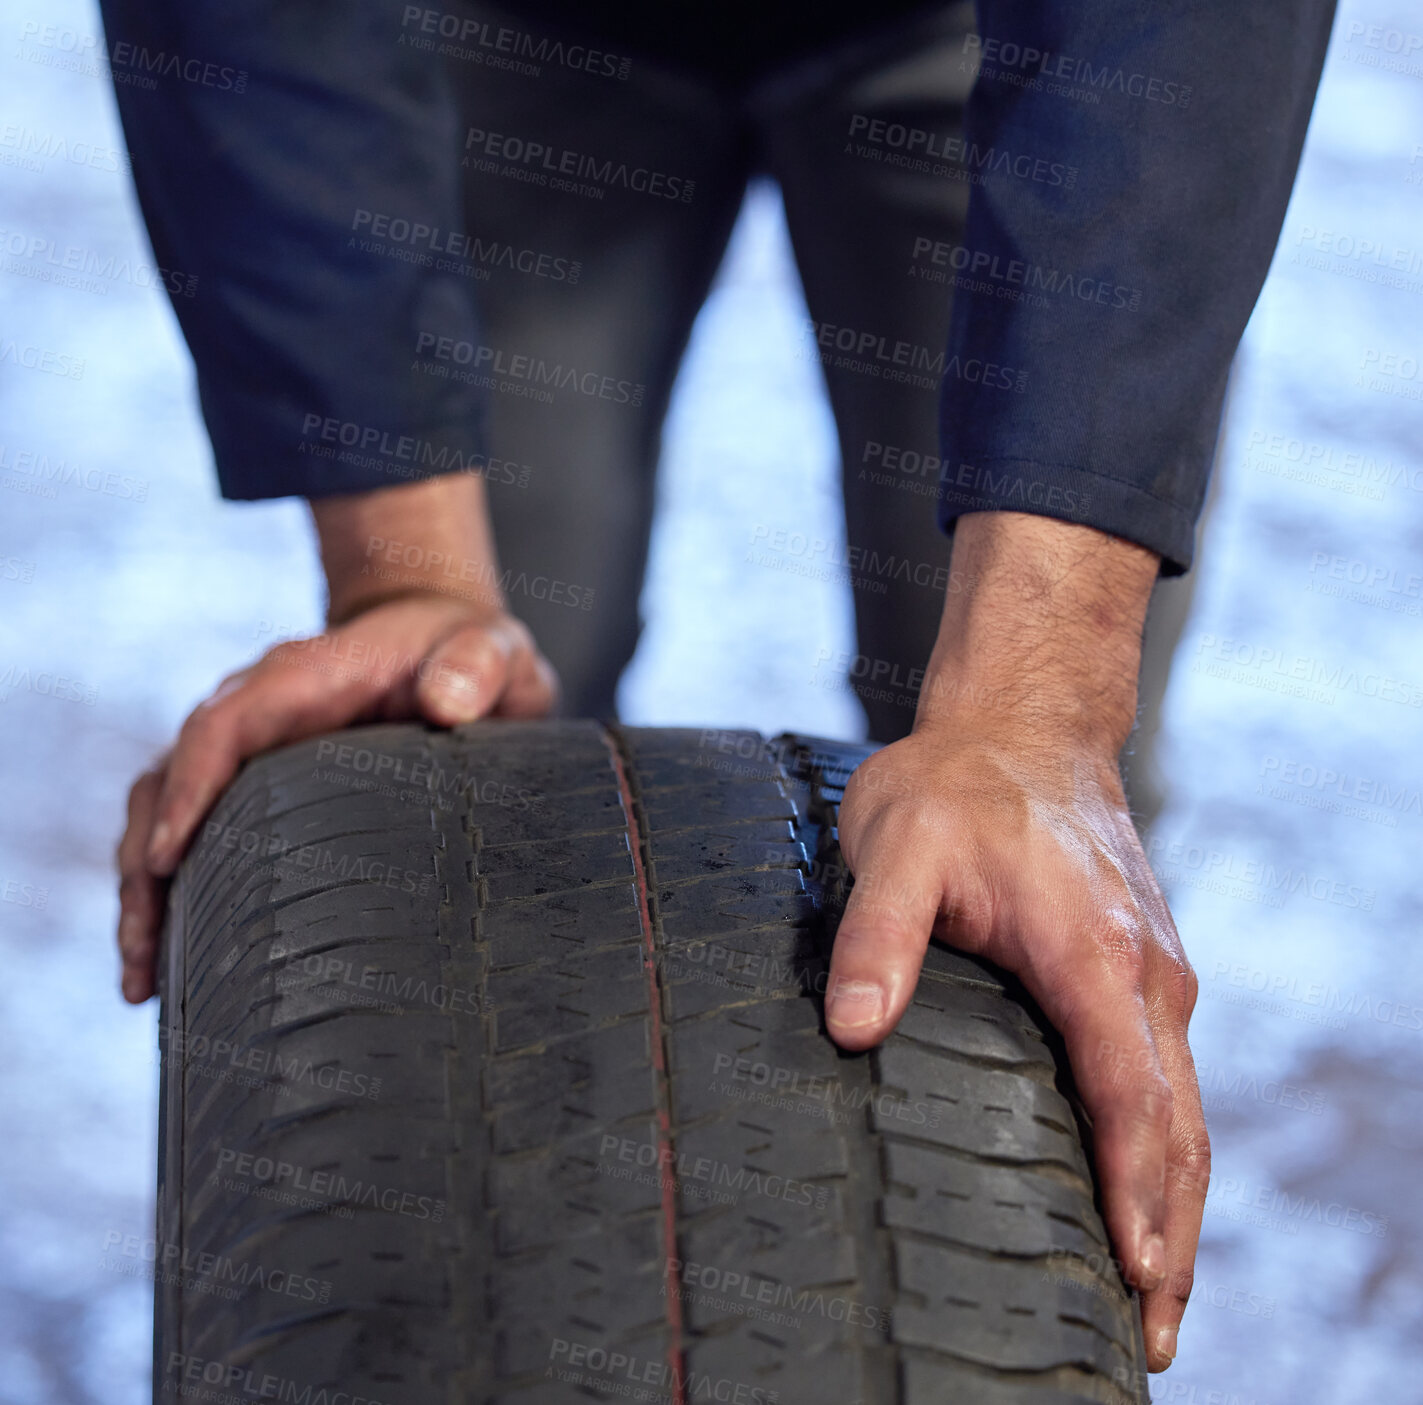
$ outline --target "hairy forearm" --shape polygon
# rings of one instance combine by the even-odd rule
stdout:
[[[952,562],[954,573],[975,583],[972,591],[949,594],[919,703],[916,727],[977,721],[992,724],[1023,723],[1055,736],[1068,736],[1114,757],[1128,738],[1134,720],[1142,627],[1160,559],[1153,552],[1092,528],[1035,515],[1005,512],[967,514],[957,523]]]
[[[432,592],[447,595],[496,612],[504,606],[483,478],[476,474],[455,473],[370,492],[312,500],[310,504],[328,585],[328,622],[339,625],[376,604],[409,595]]]

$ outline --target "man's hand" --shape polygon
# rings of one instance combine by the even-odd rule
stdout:
[[[1176,1353],[1176,1333],[1189,1293],[1209,1171],[1209,1144],[1186,1034],[1197,983],[1130,819],[1116,759],[1132,725],[1142,619],[1157,565],[1153,554],[1090,529],[1019,514],[991,513],[960,518],[953,563],[978,585],[970,598],[951,596],[921,696],[914,734],[874,755],[852,775],[839,814],[840,843],[856,882],[834,946],[827,1013],[831,1035],[847,1049],[868,1048],[888,1036],[910,1002],[930,934],[1015,972],[1065,1038],[1075,1077],[1093,1126],[1107,1223],[1126,1277],[1145,1292],[1143,1310],[1149,1367],[1164,1370]]]
[[[557,680],[523,624],[505,611],[501,595],[486,583],[498,577],[483,515],[482,483],[468,476],[449,476],[424,483],[313,504],[331,591],[330,628],[318,638],[280,643],[253,665],[227,678],[187,719],[171,752],[130,790],[127,828],[119,847],[122,991],[128,1001],[140,1003],[155,993],[155,965],[167,883],[204,816],[244,761],[257,753],[354,723],[418,718],[447,727],[485,716],[538,717],[553,709]],[[417,566],[371,573],[372,543],[390,540],[419,548],[403,555]],[[453,580],[484,581],[471,589],[450,582],[444,566],[454,560]]]

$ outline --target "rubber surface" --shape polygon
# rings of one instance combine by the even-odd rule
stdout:
[[[1062,1059],[1032,1006],[1001,972],[936,945],[900,1030],[877,1052],[847,1057],[823,1033],[823,995],[834,922],[849,883],[834,840],[835,803],[866,749],[741,732],[619,729],[558,722],[479,724],[450,733],[409,726],[369,727],[294,746],[247,765],[209,819],[175,882],[164,955],[155,1401],[272,1399],[310,1405],[541,1405],[621,1399],[775,1405],[1055,1405],[1146,1400],[1138,1313],[1112,1265]]]

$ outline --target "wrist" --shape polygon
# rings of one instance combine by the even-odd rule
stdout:
[[[1039,736],[1050,746],[1072,745],[1115,760],[1135,721],[1142,626],[1160,558],[1149,550],[1089,527],[1023,513],[987,512],[964,515],[956,525],[952,569],[974,585],[970,591],[949,594],[920,698],[915,729],[944,726]]]
[[[396,487],[310,501],[328,588],[327,622],[335,626],[382,603],[415,596],[467,601],[473,608],[494,615],[505,609],[482,478],[472,473],[443,475]]]

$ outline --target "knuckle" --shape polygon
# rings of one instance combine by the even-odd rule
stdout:
[[[1182,952],[1157,949],[1151,952],[1149,976],[1149,997],[1152,1004],[1157,1007],[1172,1021],[1184,1028],[1188,1024],[1199,994],[1199,979]]]
[[[1105,953],[1118,977],[1127,980],[1133,988],[1138,989],[1144,984],[1146,963],[1141,924],[1132,913],[1121,909],[1101,914],[1093,933],[1094,943],[1098,949]]]
[[[1188,1011],[1194,1008],[1199,994],[1199,979],[1196,972],[1189,962],[1183,962],[1181,969],[1181,981],[1186,999],[1186,1004]]]
[[[847,782],[841,808],[849,807],[875,817],[876,824],[884,827],[887,844],[919,846],[938,843],[954,833],[955,812],[952,806],[922,783],[905,786],[902,767],[893,758],[878,752],[860,764],[852,773]]]
[[[226,700],[210,700],[200,703],[183,723],[179,733],[179,748],[184,750],[205,745],[216,735],[226,729],[230,713]]]
[[[1184,1189],[1204,1198],[1209,1181],[1212,1164],[1212,1154],[1209,1138],[1203,1126],[1180,1139],[1170,1152],[1168,1162],[1169,1175]]]
[[[1195,1009],[1199,995],[1199,979],[1193,967],[1188,963],[1183,963],[1180,968],[1178,983],[1180,994],[1180,1011],[1183,1024],[1187,1023]]]
[[[918,799],[917,788],[906,786],[904,773],[891,756],[887,757],[882,753],[876,753],[862,761],[852,772],[846,785],[846,800],[853,794],[858,798],[866,797]]]
[[[1182,1311],[1188,1303],[1195,1284],[1194,1258],[1168,1274],[1164,1289],[1180,1306]]]
[[[956,828],[956,813],[940,797],[917,787],[909,794],[893,791],[891,777],[897,780],[897,772],[891,772],[881,777],[878,793],[887,801],[895,801],[893,812],[910,832],[920,838],[939,842],[954,836]]]

